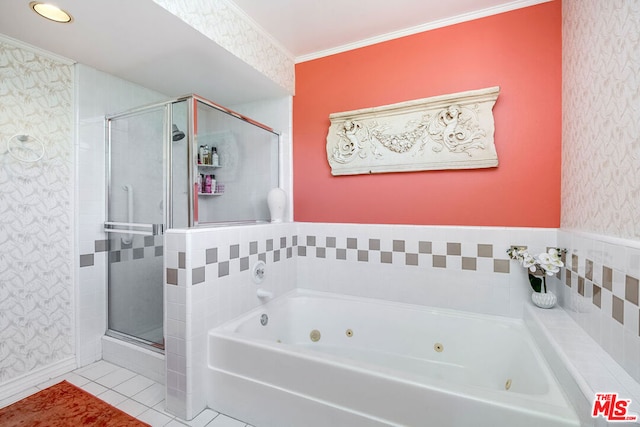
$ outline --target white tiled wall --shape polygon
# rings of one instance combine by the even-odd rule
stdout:
[[[251,269],[260,258],[267,263],[265,281],[259,286],[272,292],[277,296],[295,287],[294,223],[285,223],[277,225],[262,225],[184,230],[169,230],[165,236],[166,349],[165,354],[167,365],[167,411],[189,420],[205,408],[206,400],[204,389],[203,373],[206,368],[206,335],[208,330],[263,303],[256,296],[257,285],[251,279]]]
[[[556,229],[475,227],[336,224],[298,223],[298,247],[306,246],[306,256],[298,255],[297,287],[434,306],[515,317],[522,317],[522,302],[528,300],[530,292],[525,272],[517,263],[508,260],[506,250],[512,245],[526,245],[533,251],[542,251],[556,242]],[[335,238],[335,248],[327,246],[327,238]],[[341,247],[347,260],[340,259]],[[492,251],[489,255],[478,246]],[[311,246],[307,239],[313,237]]]
[[[562,276],[563,284],[559,293],[560,303],[570,316],[636,380],[640,382],[640,311],[638,304],[638,278],[640,278],[640,242],[613,238],[605,236],[567,230],[560,230],[558,234],[558,245],[568,248],[567,259],[567,270]],[[607,268],[612,273],[608,278]]]
[[[522,317],[523,304],[529,301],[530,290],[524,269],[507,259],[506,250],[511,245],[525,245],[535,252],[556,244],[556,229],[407,226],[340,224],[283,223],[248,226],[169,231],[165,237],[165,262],[167,393],[167,407],[170,412],[189,420],[205,407],[206,334],[208,330],[253,308],[262,303],[256,296],[257,285],[251,280],[250,269],[259,258],[267,261],[267,278],[260,286],[278,295],[297,287],[515,317]],[[491,248],[490,256],[478,247]]]
[[[202,196],[198,198],[199,223],[251,220],[269,220],[269,211],[266,201],[269,191],[278,185],[278,136],[213,108],[199,106],[197,116],[197,144],[216,147],[221,167],[215,169],[199,168],[200,173],[214,173],[216,183],[224,185],[225,190],[222,196]]]
[[[293,191],[293,170],[292,161],[293,157],[292,148],[292,97],[285,97],[269,100],[265,100],[239,105],[230,106],[232,109],[274,129],[280,136],[279,157],[280,174],[279,178],[280,186],[287,194],[291,195]],[[293,208],[291,202],[286,209],[285,221],[293,221]]]

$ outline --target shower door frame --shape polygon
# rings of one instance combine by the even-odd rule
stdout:
[[[110,197],[111,193],[112,163],[111,154],[112,134],[111,121],[141,114],[157,109],[164,109],[163,114],[162,156],[163,168],[162,180],[163,192],[163,224],[121,224],[114,226],[105,220],[105,233],[116,232],[147,235],[164,235],[165,231],[173,226],[172,203],[173,180],[172,173],[172,149],[171,140],[173,117],[172,106],[178,99],[143,106],[105,117],[105,147],[106,169],[105,218],[109,220]],[[105,275],[107,286],[105,335],[138,345],[158,353],[164,353],[164,344],[160,345],[151,341],[122,332],[111,329],[109,318],[109,288],[110,284],[109,261],[107,259]],[[165,324],[165,318],[164,295],[162,301],[162,321],[161,325],[164,338]],[[163,267],[163,275],[162,292],[164,293],[165,272]],[[191,120],[188,111],[187,121]],[[117,227],[127,227],[121,230]]]
[[[186,119],[187,125],[185,135],[187,147],[187,182],[188,202],[186,207],[187,211],[188,228],[213,226],[209,223],[199,224],[194,217],[194,210],[198,195],[194,190],[195,176],[197,169],[197,151],[194,146],[194,140],[196,133],[195,125],[196,103],[200,102],[210,107],[275,135],[278,139],[278,185],[282,182],[281,157],[282,153],[281,142],[281,135],[272,128],[236,112],[195,94],[189,94],[164,101],[135,108],[105,117],[106,184],[105,205],[105,216],[109,219],[109,212],[111,188],[111,121],[117,119],[144,113],[155,108],[164,107],[163,146],[163,203],[164,227],[155,227],[155,224],[145,224],[152,226],[151,233],[163,234],[168,229],[173,228],[173,172],[172,141],[173,105],[185,101],[187,105]],[[105,335],[120,339],[160,353],[164,353],[164,349],[147,340],[110,329],[109,324],[109,298],[107,298]],[[163,316],[162,327],[164,336],[165,328],[166,312],[163,295]],[[105,275],[109,287],[109,263],[107,259]],[[163,294],[166,280],[166,271],[163,266]],[[131,233],[142,234],[146,231],[137,230]],[[105,221],[105,233],[110,230]],[[130,227],[124,230],[131,231]]]

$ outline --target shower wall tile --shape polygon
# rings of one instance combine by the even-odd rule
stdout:
[[[78,348],[77,348],[79,364],[87,364],[102,358],[102,346],[101,341],[106,325],[106,306],[105,302],[106,294],[104,274],[106,270],[106,258],[104,253],[99,253],[94,258],[94,264],[90,267],[83,268],[79,269],[77,278],[78,282],[78,299],[83,303],[83,307],[79,309],[82,314],[82,325],[77,325],[78,337]]]
[[[85,267],[94,265],[94,255],[92,254],[86,254],[84,255],[80,255],[80,267]]]

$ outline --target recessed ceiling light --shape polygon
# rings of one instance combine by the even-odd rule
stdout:
[[[65,11],[51,4],[33,1],[30,4],[30,6],[36,13],[45,18],[56,22],[63,23],[70,23],[73,19],[71,15]]]

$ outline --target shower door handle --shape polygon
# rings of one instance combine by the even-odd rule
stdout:
[[[133,234],[149,236],[161,235],[164,234],[164,224],[129,223],[117,222],[104,222],[104,231],[108,233],[118,233]]]

